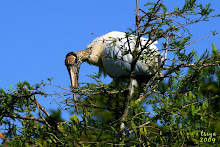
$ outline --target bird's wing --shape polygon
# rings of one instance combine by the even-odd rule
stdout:
[[[104,49],[102,53],[102,61],[104,72],[105,72],[110,76],[114,78],[125,78],[130,76],[131,64],[132,60],[132,56],[129,52],[129,50],[133,51],[135,47],[135,43],[136,43],[135,37],[130,37],[128,38],[129,42],[128,44],[127,38],[123,37],[125,38],[115,38],[114,41],[110,41],[106,43]],[[135,76],[146,76],[150,75],[154,72],[156,68],[161,62],[161,57],[156,46],[153,44],[149,45],[149,49],[145,49],[141,56],[140,60],[137,61],[135,68]],[[143,38],[141,38],[141,42],[143,46],[147,41],[147,39]]]

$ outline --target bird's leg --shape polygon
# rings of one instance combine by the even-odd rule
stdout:
[[[120,131],[123,131],[125,129],[125,125],[124,123],[126,119],[129,112],[130,107],[130,103],[133,98],[134,100],[135,94],[135,90],[138,86],[138,84],[136,80],[135,79],[131,79],[131,82],[129,84],[128,89],[129,87],[129,92],[127,96],[125,101],[124,108],[125,108],[122,116],[121,119]]]

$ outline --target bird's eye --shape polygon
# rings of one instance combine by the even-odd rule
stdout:
[[[75,63],[79,62],[78,61],[76,57],[75,59]]]

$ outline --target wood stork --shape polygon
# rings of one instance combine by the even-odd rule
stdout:
[[[98,66],[100,70],[105,74],[107,74],[114,79],[119,80],[129,79],[130,75],[132,56],[129,52],[134,50],[137,37],[132,35],[127,38],[124,32],[113,31],[95,39],[88,45],[86,49],[78,52],[71,52],[66,55],[65,64],[68,70],[70,77],[72,86],[77,88],[78,84],[78,76],[79,72],[80,64],[86,61],[90,64]],[[149,80],[152,76],[156,70],[162,63],[162,58],[155,44],[158,42],[150,42],[149,47],[145,49],[140,57],[140,60],[137,61],[135,67],[135,72],[134,77],[137,81],[137,83],[145,82]],[[140,39],[142,45],[147,43],[148,39],[144,38]],[[74,93],[74,98],[76,102],[76,96]],[[139,50],[142,48],[140,47],[137,49]]]

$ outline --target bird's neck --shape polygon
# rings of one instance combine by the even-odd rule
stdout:
[[[87,49],[77,52],[76,51],[77,56],[82,63],[88,60],[89,57],[91,53],[91,49],[89,48],[85,48]]]

